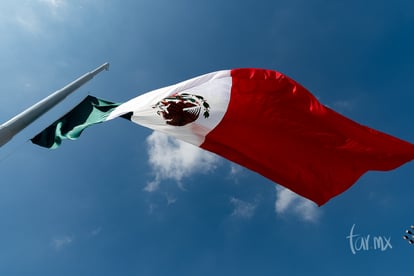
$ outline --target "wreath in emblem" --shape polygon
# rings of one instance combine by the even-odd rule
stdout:
[[[154,105],[153,108],[157,110],[157,114],[163,117],[167,124],[177,126],[183,126],[187,124],[191,123],[198,119],[201,112],[203,112],[204,118],[208,118],[210,114],[209,113],[210,107],[206,100],[201,96],[192,94],[184,93],[177,93],[163,99]]]

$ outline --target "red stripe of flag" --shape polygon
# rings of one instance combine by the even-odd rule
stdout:
[[[299,84],[284,75],[274,71],[258,69],[236,69],[231,71],[232,81],[231,96],[228,109],[221,122],[207,135],[202,147],[250,169],[321,205],[350,187],[361,175],[370,170],[391,170],[413,159],[414,155],[414,145],[386,134],[361,125],[324,106],[309,92]]]

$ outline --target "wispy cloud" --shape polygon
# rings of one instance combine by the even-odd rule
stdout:
[[[239,180],[243,174],[244,168],[239,165],[234,163],[230,163],[230,170],[228,175],[229,176],[227,177],[236,183],[240,182],[239,181]]]
[[[353,111],[356,105],[355,100],[354,101],[350,100],[338,100],[334,102],[333,101],[332,107],[333,105],[333,109],[339,112],[344,113],[348,113]]]
[[[234,197],[230,197],[230,202],[233,206],[234,207],[233,211],[231,215],[235,217],[246,219],[249,219],[253,217],[255,213],[257,205],[257,203],[250,203]]]
[[[33,11],[29,10],[25,10],[20,12],[16,15],[15,20],[18,26],[19,26],[24,30],[32,34],[38,34],[41,32],[42,28],[40,19]]]
[[[52,16],[54,20],[61,20],[65,18],[65,14],[67,10],[67,5],[68,7],[67,1],[63,0],[39,0],[39,3],[42,4],[48,8],[44,11],[49,15]]]
[[[53,238],[51,243],[53,248],[57,251],[59,251],[73,243],[73,237],[71,236],[66,235],[58,238]]]
[[[147,185],[144,190],[151,192],[156,191],[159,187],[161,181],[171,179],[169,180],[174,180],[182,187],[182,179],[197,173],[205,173],[214,170],[218,161],[218,157],[208,152],[202,150],[190,144],[182,142],[159,132],[153,132],[147,139],[149,159],[149,163],[155,176],[153,180],[147,183]]]
[[[62,6],[66,3],[65,2],[64,0],[39,0],[40,3],[43,3],[52,8],[57,8]]]
[[[159,189],[161,179],[159,179],[161,178],[156,176],[154,180],[147,182],[147,184],[144,189],[145,191],[149,192],[153,192]],[[157,174],[156,172],[155,174]]]
[[[297,216],[301,219],[305,221],[312,222],[316,222],[320,215],[320,210],[315,203],[311,201],[299,196],[293,192],[288,189],[284,188],[280,186],[276,186],[276,193],[275,210],[276,214],[280,216],[287,215],[292,215]]]
[[[66,18],[67,12],[67,5],[66,1],[60,0],[38,0],[38,1],[30,3],[26,5],[16,5],[15,10],[14,21],[20,28],[33,35],[40,35],[45,34],[50,27],[52,23],[58,21],[62,21]]]
[[[90,232],[90,234],[93,238],[94,237],[98,235],[102,232],[102,227],[98,227],[96,228]]]
[[[166,194],[167,205],[171,205],[176,203],[177,199],[175,196],[168,194]]]

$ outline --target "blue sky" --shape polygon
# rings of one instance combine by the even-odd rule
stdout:
[[[0,66],[1,120],[5,121],[32,104],[86,72],[107,61],[111,64],[110,71],[102,73],[0,149],[0,275],[304,275],[398,275],[411,270],[413,248],[401,238],[406,228],[413,223],[414,162],[409,163],[391,172],[371,172],[362,177],[352,188],[320,208],[256,174],[220,158],[123,120],[116,120],[88,129],[78,141],[65,143],[59,150],[50,151],[30,144],[28,140],[88,94],[114,101],[125,101],[145,92],[213,71],[241,67],[258,67],[277,70],[290,76],[312,91],[324,104],[361,123],[414,143],[413,110],[414,18],[412,1],[356,1],[289,0],[241,1],[138,0],[134,1],[19,0],[0,2]],[[375,248],[374,237],[383,240],[383,250]],[[363,250],[363,241],[367,241],[367,250]]]

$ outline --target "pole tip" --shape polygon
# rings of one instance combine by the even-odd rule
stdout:
[[[109,69],[109,63],[107,62],[103,64],[94,70],[89,73],[92,75],[92,77],[104,70],[108,71]]]
[[[109,62],[107,62],[103,64],[105,70],[108,71],[109,70],[109,66],[110,66]]]

